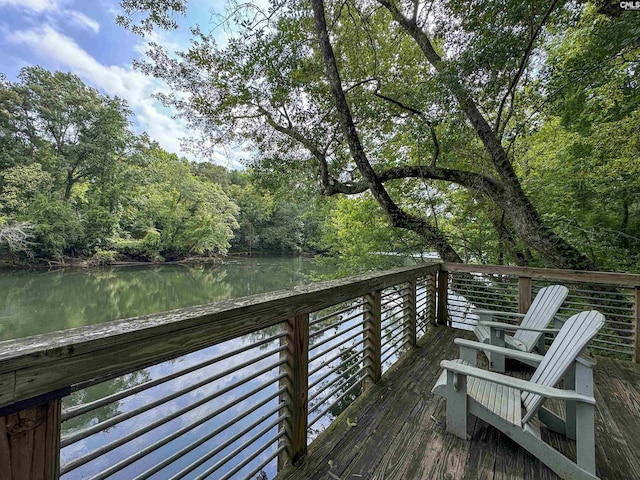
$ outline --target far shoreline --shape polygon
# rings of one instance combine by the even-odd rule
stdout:
[[[216,266],[223,265],[227,259],[240,258],[283,257],[295,257],[312,258],[318,255],[317,253],[307,252],[280,254],[265,252],[231,252],[224,256],[209,256],[205,257],[197,256],[188,257],[176,260],[154,261],[135,260],[131,259],[108,262],[100,262],[91,258],[75,257],[65,257],[59,260],[42,260],[35,262],[10,262],[0,259],[0,273],[15,271],[25,271],[29,270],[38,271],[44,271],[56,269],[83,269],[113,267],[146,266],[179,265],[211,265]]]

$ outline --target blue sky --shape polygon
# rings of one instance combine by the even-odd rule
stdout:
[[[178,17],[181,28],[176,31],[154,32],[150,37],[142,38],[127,31],[114,22],[120,9],[118,0],[0,0],[0,70],[13,82],[23,66],[40,65],[51,70],[69,71],[77,75],[86,83],[111,96],[118,96],[125,99],[134,113],[133,128],[138,134],[145,131],[168,151],[183,155],[180,138],[191,136],[184,121],[172,118],[172,113],[152,98],[152,93],[168,88],[163,83],[134,70],[131,61],[144,57],[146,41],[156,41],[170,50],[183,50],[189,45],[189,27],[199,23],[206,31],[216,26],[212,13],[222,11],[227,0],[190,0],[186,18]],[[238,168],[237,153],[219,148],[210,160],[228,167]],[[204,160],[192,154],[186,154],[192,160]],[[223,29],[216,29],[223,42]]]

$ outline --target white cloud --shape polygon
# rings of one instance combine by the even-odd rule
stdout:
[[[36,13],[55,11],[61,9],[63,2],[62,0],[0,0],[0,7],[4,7],[6,6],[30,11]]]
[[[64,13],[67,15],[69,15],[72,22],[73,23],[83,29],[87,29],[91,30],[95,33],[98,33],[100,29],[100,24],[95,20],[78,11],[73,10]]]
[[[38,29],[16,31],[8,34],[7,39],[13,43],[27,46],[36,54],[59,68],[70,70],[79,76],[86,82],[113,96],[124,98],[130,105],[142,130],[146,131],[166,149],[173,152],[180,152],[180,137],[187,137],[188,133],[183,122],[173,119],[162,110],[150,96],[161,87],[158,82],[130,68],[103,65],[85,51],[72,39],[58,32],[49,26]]]
[[[169,39],[163,31],[153,31],[145,34],[144,41],[137,44],[134,48],[135,51],[144,56],[150,48],[150,44],[153,43],[160,45],[171,54],[175,52],[183,49],[183,45],[175,41]]]
[[[41,24],[43,19],[50,22],[56,23],[61,20],[80,29],[87,30],[98,33],[100,29],[100,25],[97,21],[78,11],[65,8],[70,0],[0,0],[0,10],[4,7],[18,9],[27,13],[27,16]]]
[[[167,85],[128,67],[113,65],[103,65],[82,48],[72,39],[62,34],[48,25],[40,28],[16,31],[7,33],[6,38],[11,43],[29,47],[35,54],[48,62],[54,68],[60,68],[73,72],[89,84],[98,88],[110,95],[125,99],[134,113],[140,132],[145,131],[167,151],[181,154],[181,138],[193,137],[184,120],[172,118],[171,114],[151,97],[153,93],[169,89]],[[211,157],[214,162],[233,168],[243,168],[236,155],[225,154],[224,150],[217,150]]]

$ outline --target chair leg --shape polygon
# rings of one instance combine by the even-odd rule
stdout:
[[[504,355],[492,352],[488,352],[488,358],[491,370],[500,373],[505,373],[505,359]],[[496,346],[505,348],[504,330],[490,328],[490,344]]]
[[[577,464],[582,468],[592,474],[596,474],[595,457],[595,409],[593,405],[580,402],[576,407],[576,416],[577,420],[576,435],[576,452]]]
[[[576,401],[566,401],[565,430],[566,435],[568,439],[576,440]],[[564,380],[564,388],[568,390],[576,390],[576,368],[574,363],[570,368],[565,375]]]
[[[467,439],[467,428],[468,406],[466,377],[447,370],[447,390],[446,413],[446,427],[447,431],[465,440]]]
[[[576,445],[577,455],[577,464],[586,471],[595,475],[596,471],[595,464],[595,405],[578,402],[575,408]],[[591,368],[577,362],[575,364],[575,388],[578,393],[590,396],[594,396],[593,380],[593,376]]]

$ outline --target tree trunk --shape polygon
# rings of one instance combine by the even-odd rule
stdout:
[[[63,199],[66,201],[70,200],[71,192],[72,188],[76,181],[76,180],[73,175],[74,171],[73,169],[67,172],[67,175],[65,185],[65,190]]]
[[[368,188],[378,203],[387,214],[392,226],[407,229],[415,232],[425,238],[429,245],[436,249],[444,261],[462,263],[462,260],[439,229],[429,223],[424,219],[410,215],[399,207],[389,195],[370,163],[362,145],[349,107],[344,93],[332,46],[329,39],[324,10],[323,0],[312,0],[315,24],[321,53],[325,63],[327,78],[330,84],[341,126],[349,147],[350,152]]]
[[[509,206],[505,211],[519,238],[527,245],[538,252],[550,265],[557,268],[587,270],[595,269],[593,262],[544,224],[537,211],[524,192],[506,151],[503,147],[497,135],[483,116],[469,93],[460,82],[453,80],[449,88],[459,104],[488,153],[499,176],[504,189],[505,199]],[[430,38],[417,24],[415,20],[404,16],[395,3],[387,0],[376,0],[390,12],[393,18],[414,40],[430,64],[439,72],[443,72],[446,67],[443,61],[432,46]],[[455,78],[450,73],[448,78]]]

